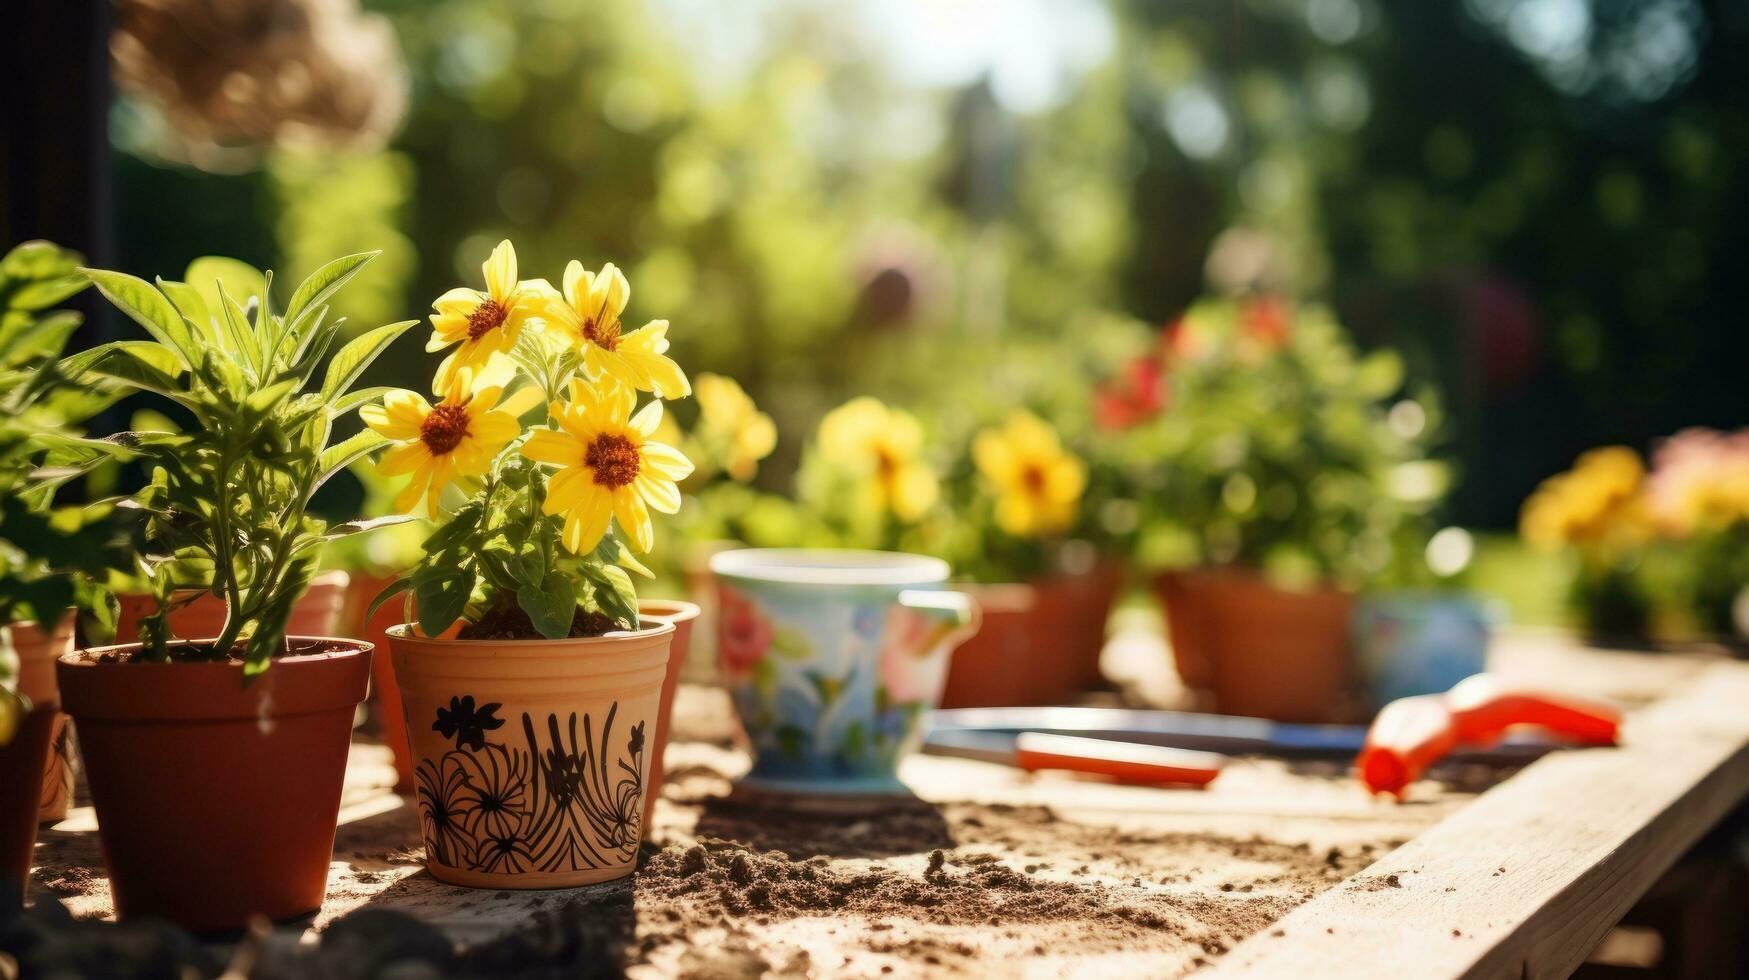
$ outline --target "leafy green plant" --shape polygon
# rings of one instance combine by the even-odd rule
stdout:
[[[128,562],[130,521],[111,505],[55,505],[55,491],[94,465],[49,464],[46,459],[57,440],[78,436],[76,426],[113,402],[119,393],[114,385],[75,387],[62,384],[56,361],[81,320],[77,312],[51,309],[87,286],[77,269],[81,257],[42,240],[23,243],[0,258],[0,625],[23,621],[53,622],[72,606],[108,619],[109,607],[92,579]],[[0,702],[0,715],[20,707],[12,692],[17,670],[9,633],[0,628]],[[5,726],[0,724],[0,743],[6,741]]]
[[[1294,585],[1322,581],[1357,586],[1419,566],[1428,528],[1424,518],[1443,496],[1449,481],[1444,465],[1426,456],[1437,425],[1437,408],[1428,392],[1405,397],[1403,364],[1389,349],[1360,354],[1327,310],[1260,299],[1200,302],[1166,330],[1159,348],[1146,357],[1158,366],[1158,389],[1139,413],[1104,413],[1110,433],[1101,450],[1126,473],[1127,495],[1141,506],[1138,554],[1143,564],[1162,567],[1204,564],[1243,565]]]
[[[199,258],[188,270],[187,280],[150,283],[118,271],[82,270],[110,302],[145,329],[152,339],[111,342],[60,362],[69,378],[102,380],[168,398],[193,418],[186,432],[120,432],[104,439],[62,439],[62,456],[106,456],[140,462],[152,477],[130,503],[147,513],[147,547],[136,570],[160,604],[141,624],[141,660],[226,659],[240,647],[247,677],[261,673],[285,647],[285,630],[295,602],[307,589],[326,543],[400,518],[328,525],[308,512],[311,497],[326,481],[385,441],[369,430],[335,443],[334,421],[380,397],[384,389],[353,389],[366,367],[417,320],[400,321],[365,331],[328,356],[342,330],[341,319],[327,316],[331,299],[376,253],[336,258],[296,287],[282,313],[271,302],[271,277],[233,259]],[[172,645],[165,614],[187,588],[210,591],[225,601],[228,616],[212,645]]]

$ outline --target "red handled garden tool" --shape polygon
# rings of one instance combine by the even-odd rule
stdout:
[[[1513,728],[1530,727],[1569,746],[1615,745],[1619,734],[1620,711],[1607,704],[1574,696],[1517,686],[1494,675],[1479,673],[1457,684],[1446,694],[1409,697],[1390,703],[1377,714],[1355,763],[1358,774],[1370,792],[1402,798],[1404,789],[1436,762],[1455,751],[1471,751],[1493,747]]]

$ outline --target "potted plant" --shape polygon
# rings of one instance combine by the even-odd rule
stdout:
[[[945,492],[951,506],[925,529],[933,535],[927,551],[949,558],[955,569],[980,584],[965,587],[982,608],[982,627],[954,652],[941,701],[943,707],[1060,704],[1103,682],[1099,666],[1108,615],[1123,581],[1120,569],[1091,542],[1100,535],[1094,508],[1085,500],[1091,476],[1085,458],[1065,445],[1055,426],[1029,411],[1016,408],[998,424],[986,425],[970,436],[949,471]]]
[[[414,392],[395,392],[363,413],[369,427],[394,445],[382,456],[381,473],[413,475],[397,506],[441,519],[418,565],[377,600],[408,590],[417,621],[388,631],[416,765],[416,794],[430,873],[448,883],[484,887],[525,888],[581,885],[631,874],[637,853],[673,623],[641,617],[630,571],[643,570],[631,553],[654,546],[650,510],[673,512],[682,502],[676,483],[693,468],[679,451],[651,438],[663,418],[662,400],[690,393],[685,376],[667,355],[666,320],[624,330],[629,284],[611,264],[592,274],[573,260],[557,291],[544,280],[519,280],[513,246],[504,241],[485,262],[485,291],[459,287],[437,298],[430,349],[454,348],[437,372],[434,404]],[[535,387],[548,407],[545,424],[528,429],[500,405],[508,386]],[[656,396],[638,409],[640,391]]]
[[[1155,392],[1147,411],[1115,411],[1121,399],[1100,405],[1108,435],[1099,445],[1125,473],[1128,495],[1140,504],[1137,563],[1157,570],[1156,589],[1165,606],[1173,654],[1186,685],[1210,690],[1221,711],[1296,721],[1331,721],[1348,713],[1354,672],[1349,634],[1352,596],[1399,561],[1401,539],[1442,496],[1447,481],[1444,468],[1424,455],[1437,410],[1426,395],[1400,397],[1404,375],[1398,357],[1387,349],[1360,355],[1328,311],[1268,297],[1200,302],[1173,324],[1130,370]]]
[[[371,646],[357,641],[286,635],[297,601],[315,577],[324,544],[373,525],[355,522],[329,526],[309,512],[311,497],[327,480],[383,442],[373,431],[335,442],[333,423],[380,396],[380,389],[353,390],[364,369],[414,320],[373,328],[340,345],[341,321],[329,316],[329,301],[376,253],[339,258],[311,274],[276,313],[269,276],[221,274],[206,283],[148,282],[117,272],[84,270],[106,298],[152,337],[106,344],[63,361],[62,371],[79,384],[91,379],[122,384],[166,399],[191,421],[185,432],[125,432],[79,445],[140,464],[151,479],[128,503],[146,518],[146,546],[137,557],[137,571],[159,602],[139,623],[139,642],[75,652],[57,662],[64,708],[76,719],[118,915],[165,917],[193,930],[238,929],[256,914],[279,920],[315,911],[324,896],[354,710],[366,693]],[[170,614],[179,590],[191,586],[224,598],[226,617],[212,637],[176,639]]]
[[[117,389],[104,383],[79,389],[60,386],[57,360],[81,318],[74,312],[49,310],[88,285],[76,270],[80,257],[44,241],[23,243],[0,258],[0,787],[0,915],[21,905],[42,802],[62,795],[71,774],[57,750],[67,738],[54,671],[55,658],[73,649],[75,607],[90,612],[99,623],[112,615],[93,579],[129,561],[128,518],[109,506],[55,505],[56,489],[99,463],[101,456],[56,450],[60,440],[77,440],[75,425],[115,400]]]
[[[1601,447],[1582,453],[1571,469],[1544,480],[1522,505],[1520,536],[1533,548],[1567,560],[1572,578],[1567,601],[1580,627],[1599,642],[1644,644],[1654,641],[1740,642],[1745,633],[1743,596],[1749,585],[1749,560],[1744,559],[1749,536],[1749,435],[1691,427],[1662,440],[1654,447],[1650,472],[1634,449],[1621,446]]]

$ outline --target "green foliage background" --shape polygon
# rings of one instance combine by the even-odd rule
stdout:
[[[1403,348],[1410,372],[1445,392],[1458,464],[1457,520],[1507,527],[1526,491],[1589,444],[1645,441],[1686,424],[1739,425],[1749,419],[1748,340],[1737,326],[1749,287],[1734,268],[1749,232],[1744,176],[1749,166],[1749,20],[1724,0],[1582,1],[1588,33],[1554,59],[1513,32],[1537,0],[1386,4],[1375,0],[1112,0],[1110,56],[1072,77],[1061,104],[1025,114],[1006,109],[987,84],[922,90],[891,74],[847,2],[768,2],[737,8],[758,43],[739,70],[724,70],[716,34],[689,20],[710,7],[613,1],[379,0],[365,4],[394,18],[413,80],[411,115],[388,151],[360,157],[269,157],[260,172],[220,177],[158,166],[130,135],[138,107],[116,109],[119,268],[170,273],[198,254],[232,254],[297,281],[323,257],[370,248],[385,253],[338,310],[361,325],[418,315],[444,287],[475,280],[490,244],[513,237],[528,275],[557,276],[566,258],[619,262],[634,283],[631,318],[668,317],[681,363],[736,376],[776,418],[784,437],[761,482],[785,487],[804,433],[824,410],[856,390],[948,407],[943,429],[965,428],[956,407],[991,397],[1008,350],[1085,346],[1106,309],[1164,323],[1210,286],[1210,256],[1237,225],[1271,242],[1250,279],[1330,302],[1365,344]],[[369,383],[421,384],[431,367],[411,335],[373,370]],[[1660,76],[1647,67],[1646,23],[1678,30],[1692,49]],[[1188,143],[1179,124],[1217,105],[1223,138]]]

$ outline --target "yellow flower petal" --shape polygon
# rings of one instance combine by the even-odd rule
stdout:
[[[501,302],[509,298],[514,291],[518,282],[517,273],[517,260],[514,247],[509,240],[503,240],[495,247],[483,266],[483,271],[489,294],[492,298]]]
[[[633,550],[646,554],[652,549],[654,535],[652,522],[643,500],[629,485],[614,491],[612,495],[613,512],[621,528],[630,537]]]
[[[521,447],[521,452],[528,458],[539,462],[570,467],[582,465],[585,445],[572,434],[548,429],[535,429]]]

